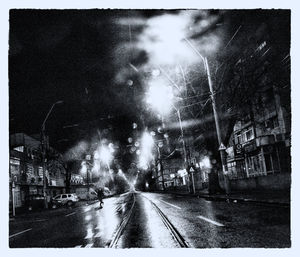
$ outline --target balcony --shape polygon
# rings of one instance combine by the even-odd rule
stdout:
[[[264,135],[266,136],[261,136],[256,138],[256,143],[257,147],[273,144],[275,143],[275,139],[274,135]]]

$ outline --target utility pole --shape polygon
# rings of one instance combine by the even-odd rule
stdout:
[[[190,174],[189,167],[190,164],[186,148],[186,145],[184,137],[184,133],[182,123],[180,110],[176,108],[174,107],[176,110],[177,113],[180,126],[181,133],[182,143],[184,154],[184,165],[188,174]],[[193,192],[195,195],[195,188],[194,175],[192,172],[191,177],[192,175],[192,182]],[[189,192],[190,190],[190,184],[189,186]],[[190,178],[189,180],[189,185],[190,183]]]
[[[230,194],[230,186],[229,181],[227,175],[228,174],[226,162],[226,158],[225,151],[226,149],[223,144],[221,137],[220,127],[219,123],[219,119],[214,95],[213,84],[211,78],[210,70],[209,67],[208,62],[206,57],[204,57],[204,63],[207,75],[210,93],[211,98],[212,102],[213,111],[216,128],[217,135],[219,147],[219,149],[221,160],[223,174],[225,185],[226,194]]]
[[[161,155],[160,150],[158,145],[157,144],[158,158],[158,159],[160,167],[160,171],[162,179],[163,192],[164,190],[165,192],[164,178],[163,167]]]
[[[86,169],[87,175],[86,173],[87,177],[87,199],[89,202],[90,198],[90,194],[89,196],[90,190],[90,179],[89,172],[91,157],[91,155],[86,155]]]
[[[53,103],[44,120],[41,127],[41,139],[42,157],[43,175],[43,188],[44,202],[44,206],[47,210],[48,206],[47,194],[46,190],[47,190],[46,176],[47,162],[46,157],[47,143],[46,145],[45,126],[46,122],[53,109],[55,105],[63,103],[63,101],[58,101],[54,103]]]
[[[47,210],[48,209],[48,205],[47,194],[46,189],[47,191],[46,174],[47,164],[46,155],[46,151],[45,134],[45,124],[44,122],[42,126],[41,139],[42,152],[43,172],[43,190],[44,202],[44,206]]]
[[[222,168],[225,185],[226,194],[230,194],[230,184],[227,175],[228,174],[225,155],[225,149],[226,149],[223,144],[221,139],[221,135],[219,123],[219,119],[216,106],[214,95],[213,85],[210,72],[209,66],[208,64],[207,57],[202,56],[202,55],[193,45],[187,38],[183,38],[189,45],[203,61],[207,76],[208,80],[209,87],[211,99],[212,101],[213,112],[215,121],[216,129],[218,141],[221,160],[222,166]]]

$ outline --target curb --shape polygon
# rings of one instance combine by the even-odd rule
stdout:
[[[272,206],[289,207],[290,207],[290,203],[274,201],[270,200],[260,200],[245,198],[232,197],[228,196],[229,197],[223,196],[218,196],[200,195],[194,195],[197,197],[203,198],[209,200],[218,200],[235,202],[244,203],[252,203],[268,205]]]
[[[222,196],[203,194],[187,194],[172,192],[157,192],[156,190],[156,193],[166,193],[183,196],[187,196],[194,197],[203,198],[207,200],[220,201],[226,201],[244,203],[251,203],[267,205],[274,206],[286,207],[290,207],[290,203],[285,202],[281,202],[270,200],[259,200],[247,198],[242,198],[230,196]]]

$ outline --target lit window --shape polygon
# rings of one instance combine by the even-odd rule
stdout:
[[[19,152],[24,152],[24,146],[20,146],[13,148],[15,150]]]

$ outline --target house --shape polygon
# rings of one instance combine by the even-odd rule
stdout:
[[[271,86],[267,86],[262,88],[260,93],[261,97],[261,104],[257,105],[253,104],[252,113],[252,117],[248,116],[244,120],[236,122],[226,151],[227,155],[228,178],[230,179],[232,189],[286,189],[290,187],[291,158],[290,157],[290,113],[282,106],[280,96],[275,87]]]
[[[15,207],[24,207],[25,199],[28,195],[33,195],[38,194],[43,195],[43,168],[42,161],[41,142],[34,136],[29,136],[23,133],[18,133],[10,135],[9,183],[10,185],[10,196],[9,200],[12,205],[12,189],[14,186],[15,203]],[[57,194],[65,192],[65,179],[66,173],[61,160],[61,155],[54,149],[48,146],[47,157],[48,155],[46,175],[47,191],[47,195],[51,197]]]

